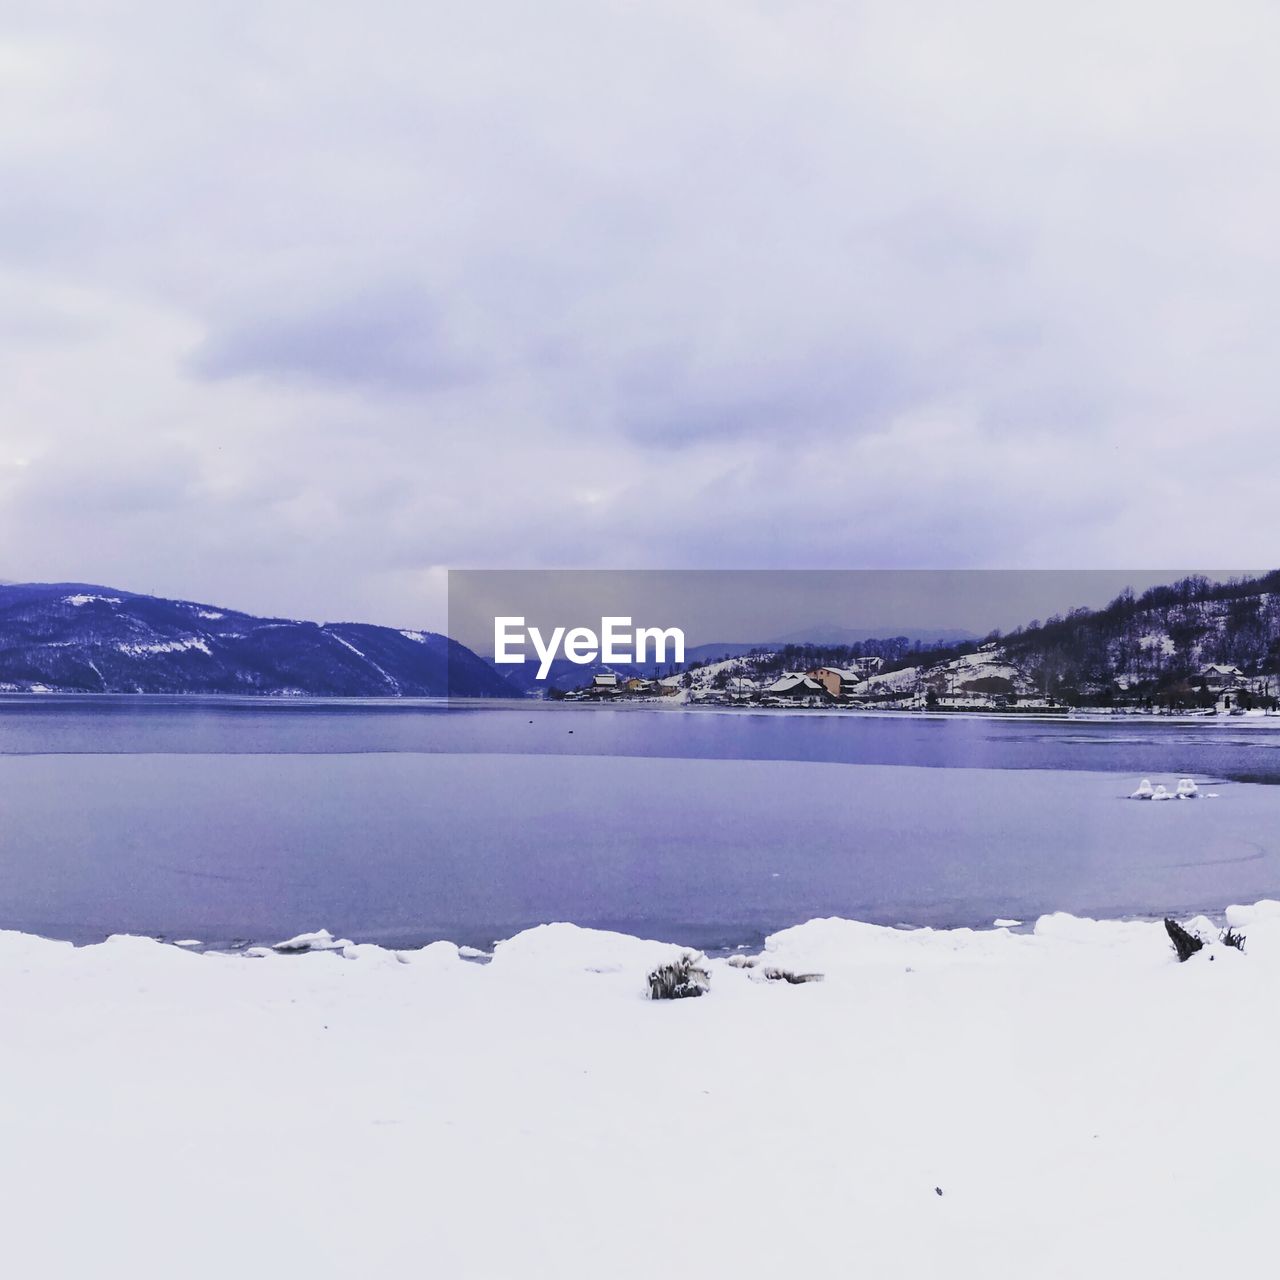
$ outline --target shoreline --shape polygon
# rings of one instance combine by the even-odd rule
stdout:
[[[444,937],[414,938],[401,944],[331,932],[325,927],[303,930],[297,937],[329,937],[335,945],[314,947],[314,952],[331,951],[339,954],[347,946],[356,954],[414,955],[441,946],[457,949],[466,960],[482,960],[523,937],[547,929],[571,929],[583,934],[618,938],[686,950],[720,960],[765,947],[771,938],[827,922],[842,926],[907,935],[978,935],[1005,932],[1020,936],[1032,935],[1040,921],[1064,917],[1097,925],[1157,925],[1166,917],[1179,920],[1200,919],[1220,929],[1231,923],[1232,912],[1274,901],[1265,897],[1252,904],[1229,904],[1221,906],[1187,905],[1160,910],[1113,914],[1051,910],[1020,920],[996,916],[979,923],[934,924],[888,923],[839,915],[817,915],[801,921],[754,929],[738,941],[701,946],[670,937],[561,919],[534,922],[480,945]],[[313,950],[305,947],[289,948],[287,939],[268,936],[210,940],[189,938],[180,930],[170,933],[100,932],[88,937],[66,937],[34,929],[16,928],[0,923],[0,935],[87,950],[122,940],[150,943],[194,955],[259,958],[267,952],[289,957]]]
[[[1022,723],[1129,723],[1222,725],[1280,729],[1280,711],[1208,712],[1185,711],[1163,712],[1120,709],[1071,708],[1061,712],[1030,711],[1026,712],[969,709],[937,710],[840,706],[782,707],[687,702],[676,699],[553,699],[542,697],[514,698],[404,697],[396,696],[364,697],[270,694],[101,692],[50,689],[45,691],[0,690],[0,705],[23,705],[130,703],[139,706],[210,706],[243,708],[425,711],[530,710],[581,713],[612,711],[632,713],[750,715],[817,718],[870,719],[876,718],[951,721],[989,720]]]

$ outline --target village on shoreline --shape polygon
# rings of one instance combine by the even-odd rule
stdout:
[[[1134,689],[1130,697],[1083,701],[1051,691],[1028,688],[1029,681],[1007,663],[991,644],[940,666],[884,672],[884,659],[872,656],[855,659],[847,666],[814,665],[801,670],[761,674],[751,656],[698,666],[665,676],[630,675],[614,671],[595,672],[587,684],[568,691],[553,689],[547,694],[552,700],[594,704],[669,702],[688,705],[804,710],[827,709],[886,712],[986,714],[1063,717],[1075,713],[1095,715],[1157,714],[1251,716],[1280,714],[1275,677],[1251,677],[1233,664],[1206,664],[1195,679],[1169,693]]]
[[[554,672],[549,687],[532,690],[548,699],[599,704],[644,701],[750,708],[1039,716],[1091,715],[1266,716],[1280,714],[1280,570],[1218,582],[1197,574],[1137,594],[1128,587],[1101,609],[1078,607],[983,637],[881,635],[858,639],[794,632],[790,639],[759,645],[701,645],[688,665],[599,664]]]

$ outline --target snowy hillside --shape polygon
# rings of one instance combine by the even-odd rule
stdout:
[[[78,584],[0,585],[0,691],[40,691],[285,694],[327,696],[504,696],[513,691],[490,667],[462,646],[438,634],[347,623],[322,625],[252,615],[193,602],[166,600],[108,588]]]
[[[859,687],[859,693],[869,696],[905,696],[923,689],[952,694],[985,693],[990,694],[1011,693],[1026,695],[1036,692],[1032,676],[1027,670],[1011,661],[1001,647],[988,645],[976,652],[961,654],[945,661],[924,666],[910,666],[870,677]]]
[[[1055,698],[1074,706],[1146,701],[1184,706],[1213,706],[1227,688],[1243,703],[1268,703],[1280,690],[1280,575],[1270,574],[1262,578],[1221,584],[1194,577],[1135,596],[1127,591],[1102,610],[1076,609],[983,643],[931,654],[921,661],[904,660],[867,681],[858,692],[877,698],[999,696]]]

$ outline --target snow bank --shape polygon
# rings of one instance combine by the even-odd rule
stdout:
[[[1239,927],[1249,926],[1259,921],[1280,921],[1280,901],[1272,899],[1265,899],[1248,906],[1236,905],[1229,906],[1224,914],[1228,924]]]
[[[557,923],[535,927],[497,945],[489,966],[496,972],[541,980],[568,975],[630,973],[641,978],[654,966],[676,960],[684,949],[676,945],[646,940],[623,934],[582,928],[571,924]]]
[[[1097,922],[1054,913],[1031,930],[893,930],[842,920],[815,920],[769,937],[753,969],[711,959],[711,988],[703,1000],[647,1001],[644,976],[680,946],[553,924],[500,943],[488,965],[467,960],[449,943],[401,953],[311,933],[292,955],[267,950],[256,960],[121,937],[87,948],[0,932],[0,1176],[6,1188],[5,1260],[15,1274],[227,1276],[244,1270],[323,1277],[410,1269],[456,1277],[844,1276],[1127,1277],[1232,1266],[1246,1275],[1270,1273],[1280,1162],[1280,1116],[1273,1105],[1280,964],[1280,902],[1268,900],[1226,912],[1247,939],[1243,954],[1221,944],[1211,920],[1185,921],[1208,945],[1180,966],[1159,922]],[[821,984],[752,980],[763,966],[824,974]]]

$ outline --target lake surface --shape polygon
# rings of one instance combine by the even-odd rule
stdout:
[[[884,923],[978,926],[1058,909],[1103,916],[1211,910],[1280,893],[1280,786],[1280,721],[1043,721],[503,704],[464,706],[41,696],[0,698],[0,925],[84,942],[122,931],[210,942],[271,941],[320,926],[353,938],[407,946],[443,937],[482,946],[535,923],[561,919],[708,946],[730,946],[816,915],[841,915]],[[1124,799],[1143,775],[1170,785],[1187,773],[1218,798],[1159,805]]]

